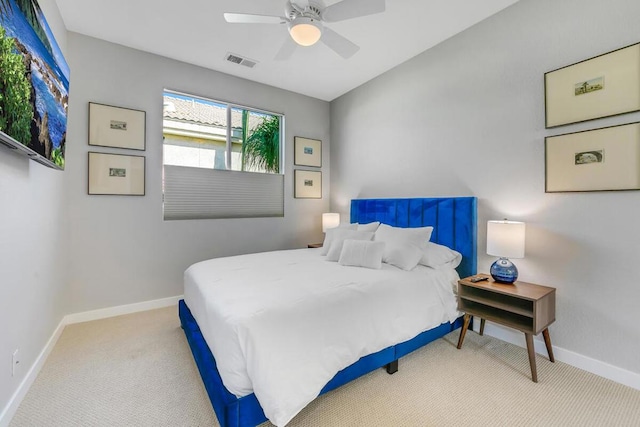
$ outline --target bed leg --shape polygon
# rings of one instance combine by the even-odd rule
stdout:
[[[392,374],[398,371],[398,360],[396,360],[392,362],[386,365],[385,365],[387,373],[390,374]]]

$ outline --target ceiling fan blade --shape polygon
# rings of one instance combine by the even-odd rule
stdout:
[[[360,48],[355,44],[349,40],[327,27],[324,27],[320,41],[333,50],[345,59],[347,59],[354,55]]]
[[[344,0],[342,1],[326,7],[322,15],[323,20],[327,22],[335,22],[359,17],[374,14],[380,13],[385,11],[385,0]]]
[[[309,0],[293,0],[292,2],[296,4],[298,6],[303,9],[309,6]]]
[[[274,59],[280,61],[287,60],[292,56],[296,49],[297,45],[291,37],[287,36],[283,44],[276,55]]]
[[[244,23],[267,24],[278,24],[285,23],[288,21],[283,17],[264,15],[249,14],[239,13],[224,13],[225,20],[229,23]]]

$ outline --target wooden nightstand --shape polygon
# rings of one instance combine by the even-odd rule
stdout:
[[[323,245],[323,243],[314,243],[312,244],[308,244],[308,248],[321,248]]]
[[[542,331],[550,362],[555,362],[548,327],[555,319],[555,288],[517,281],[513,284],[503,284],[495,282],[488,274],[478,274],[458,281],[458,309],[465,312],[464,321],[457,348],[461,349],[471,316],[481,317],[481,336],[484,329],[484,322],[487,320],[522,331],[525,335],[533,382],[537,382],[537,375],[533,337]],[[487,281],[472,283],[470,279],[477,276],[488,277]]]

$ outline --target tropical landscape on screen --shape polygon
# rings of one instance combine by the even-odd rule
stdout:
[[[51,161],[60,168],[64,168],[64,159],[67,123],[67,115],[69,80],[69,68],[36,0],[0,0],[0,131]]]

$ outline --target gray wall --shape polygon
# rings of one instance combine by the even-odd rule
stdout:
[[[487,220],[507,218],[527,222],[526,258],[516,261],[522,280],[557,287],[557,321],[550,329],[553,344],[559,347],[640,374],[640,329],[635,318],[640,294],[635,269],[640,251],[639,192],[601,192],[578,194],[544,194],[544,136],[640,120],[638,113],[545,130],[543,73],[640,41],[637,19],[640,14],[640,3],[636,0],[617,0],[605,3],[595,0],[522,0],[511,7],[341,97],[331,103],[331,210],[347,213],[349,199],[363,197],[476,195],[479,199],[479,271],[487,271],[493,259],[485,254]]]
[[[0,147],[0,358],[0,415],[64,315],[68,313],[66,309],[67,248],[66,244],[68,240],[64,183],[64,172],[50,169]],[[62,50],[66,55],[66,31],[54,0],[40,0],[40,5]],[[11,360],[14,349],[19,349],[20,361],[16,376],[11,377]]]
[[[66,182],[70,209],[69,218],[72,225],[70,241],[70,299],[69,312],[73,313],[174,296],[182,294],[182,276],[185,269],[194,262],[215,257],[288,248],[302,247],[321,238],[321,214],[329,208],[329,103],[84,36],[69,32],[69,60],[72,72],[69,117]],[[162,170],[162,93],[165,88],[285,114],[285,218],[173,221],[163,221],[161,184]],[[140,155],[146,156],[146,193],[145,197],[123,196],[87,196],[87,151]],[[87,142],[89,101],[146,111],[146,148],[145,152],[89,146]],[[323,200],[293,199],[293,138],[297,135],[323,140]]]

